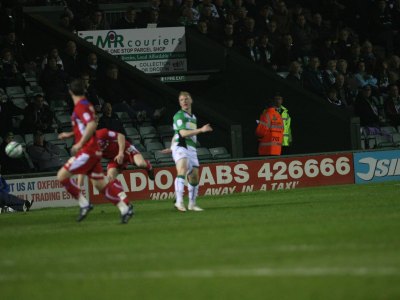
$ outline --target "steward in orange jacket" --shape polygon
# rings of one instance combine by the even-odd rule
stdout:
[[[283,121],[281,116],[276,110],[274,104],[268,108],[264,110],[260,117],[260,120],[256,129],[256,135],[259,139],[259,143],[258,152],[259,155],[280,155],[281,153],[283,137],[284,127]]]

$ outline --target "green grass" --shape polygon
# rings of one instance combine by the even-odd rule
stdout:
[[[171,201],[140,201],[135,203],[136,215],[128,225],[120,225],[117,209],[110,205],[99,205],[83,223],[75,223],[77,208],[45,209],[26,213],[0,215],[0,299],[14,299],[236,299],[400,299],[400,183],[393,182],[382,184],[337,186],[200,198],[198,203],[207,210],[201,213],[179,213],[173,210]]]

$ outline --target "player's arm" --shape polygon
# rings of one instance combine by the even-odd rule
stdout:
[[[71,150],[71,154],[73,155],[80,150],[95,133],[97,126],[96,122],[93,120],[86,124],[86,127],[84,133],[81,138],[76,144],[72,146]]]
[[[211,124],[206,124],[200,128],[192,130],[182,129],[179,130],[180,135],[184,138],[194,136],[200,134],[200,133],[204,133],[213,131],[213,128],[209,125]]]
[[[123,163],[126,140],[124,135],[120,133],[117,133],[117,137],[118,149],[118,154],[114,159],[118,164],[122,164]]]
[[[69,138],[73,136],[74,136],[74,132],[72,131],[70,132],[63,132],[58,135],[58,139],[62,139],[61,140]]]

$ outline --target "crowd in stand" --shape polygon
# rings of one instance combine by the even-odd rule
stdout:
[[[400,0],[368,0],[364,1],[324,0],[319,1],[297,0],[149,0],[149,7],[138,10],[129,6],[121,17],[109,23],[104,13],[97,4],[113,2],[109,1],[70,0],[65,1],[45,0],[8,1],[3,0],[0,4],[0,133],[4,137],[17,130],[19,134],[57,131],[55,107],[60,103],[66,107],[71,104],[68,92],[68,83],[72,78],[81,77],[87,84],[87,98],[95,104],[97,112],[104,113],[100,123],[124,130],[114,112],[127,112],[135,125],[156,120],[161,117],[165,109],[150,107],[146,102],[132,94],[120,81],[118,67],[114,65],[102,65],[98,62],[96,54],[82,55],[73,41],[67,41],[62,49],[49,44],[47,51],[39,58],[32,58],[20,38],[24,25],[21,5],[64,5],[64,10],[59,19],[59,26],[69,31],[157,27],[181,25],[196,28],[199,33],[248,58],[249,62],[275,72],[296,86],[306,89],[324,98],[330,104],[350,111],[361,118],[361,125],[371,127],[387,125],[400,126],[400,98],[399,94],[400,72]],[[17,97],[11,98],[7,88],[16,86],[24,87],[27,101],[26,105],[18,105]],[[21,122],[11,118],[17,115],[25,116]]]

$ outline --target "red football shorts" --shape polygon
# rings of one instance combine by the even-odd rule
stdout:
[[[73,174],[81,174],[88,175],[92,179],[103,179],[104,177],[103,169],[100,162],[101,160],[101,152],[93,154],[89,154],[84,152],[80,152],[75,156],[70,158],[64,166],[64,168]]]

